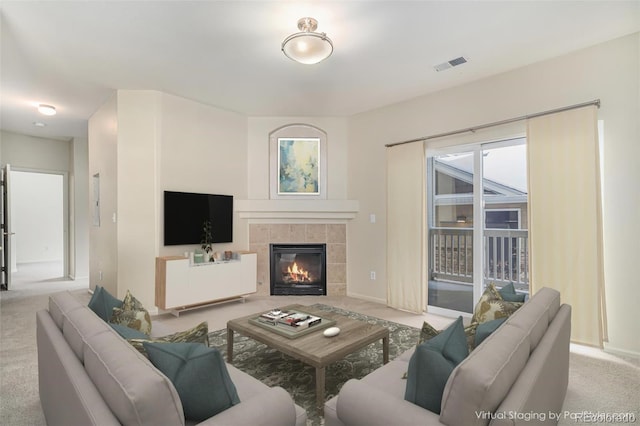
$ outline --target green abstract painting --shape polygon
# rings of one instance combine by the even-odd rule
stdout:
[[[319,164],[320,142],[319,138],[280,138],[278,141],[278,194],[305,194],[310,195],[319,194]]]

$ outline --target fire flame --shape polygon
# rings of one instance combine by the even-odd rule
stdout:
[[[309,272],[303,269],[304,268],[299,268],[296,262],[294,262],[293,265],[287,268],[287,272],[289,275],[290,279],[295,280],[293,281],[299,282],[310,281]]]

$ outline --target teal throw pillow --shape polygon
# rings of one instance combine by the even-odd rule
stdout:
[[[142,337],[136,337],[128,338],[128,342],[144,355],[148,356],[144,348],[144,343],[199,343],[209,347],[208,332],[208,323],[205,321],[188,330],[160,337],[151,338],[141,333],[140,333]]]
[[[476,329],[474,345],[476,347],[487,337],[492,333],[501,325],[506,321],[507,317],[504,317],[493,320],[479,324]]]
[[[137,330],[131,328],[124,325],[119,324],[109,323],[109,324],[119,335],[125,339],[147,339],[148,337],[147,335]]]
[[[468,354],[467,340],[461,315],[456,321],[436,336],[422,344],[418,345],[409,362],[405,395],[405,400],[411,402],[437,414],[440,414],[442,397],[445,386],[452,371]]]
[[[201,422],[223,411],[240,402],[235,386],[232,382],[225,363],[219,351],[214,348],[210,348],[198,343],[145,343],[144,347],[151,362],[171,380],[181,400],[186,419]]]
[[[513,283],[509,283],[503,287],[498,291],[504,301],[511,302],[525,302],[525,294],[517,293]]]
[[[100,286],[96,286],[93,294],[89,302],[88,307],[98,315],[103,321],[108,322],[112,318],[114,308],[122,308],[123,302],[110,294],[107,290]]]

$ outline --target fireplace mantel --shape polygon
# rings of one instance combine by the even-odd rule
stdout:
[[[234,209],[239,213],[239,217],[243,219],[251,219],[251,222],[270,222],[284,220],[291,222],[306,221],[324,221],[322,222],[344,221],[354,219],[359,211],[359,202],[356,200],[332,200],[303,199],[299,200],[235,200]]]

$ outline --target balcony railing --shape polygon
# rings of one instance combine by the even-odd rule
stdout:
[[[528,269],[529,265],[528,246],[528,230],[500,229],[485,229],[483,240],[484,255],[483,259],[483,278],[485,283],[495,282],[499,287],[512,282],[520,290],[528,290],[529,282]],[[464,283],[473,283],[473,230],[465,228],[431,228],[430,233],[430,241],[429,245],[431,268],[431,279],[442,280]]]

